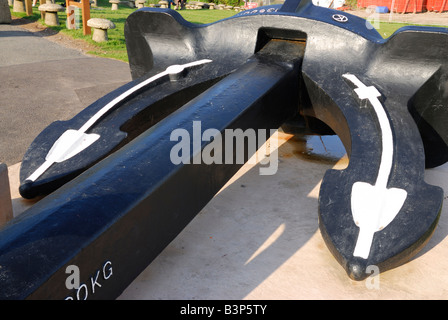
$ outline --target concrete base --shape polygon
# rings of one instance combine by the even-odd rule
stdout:
[[[349,279],[342,267],[338,264],[327,248],[318,228],[318,198],[320,183],[325,171],[330,168],[341,169],[347,166],[348,161],[346,156],[335,162],[325,156],[313,156],[319,146],[317,142],[304,142],[301,137],[281,134],[279,154],[280,163],[278,173],[272,176],[259,176],[257,166],[245,165],[237,174],[162,253],[123,293],[119,299],[213,299],[224,300],[237,299],[258,300],[285,299],[447,299],[448,278],[445,271],[448,267],[448,211],[445,200],[439,224],[433,236],[425,248],[411,261],[397,268],[360,282]],[[448,164],[426,171],[426,182],[448,189]],[[322,141],[327,148],[326,138]]]
[[[9,174],[10,190],[12,203],[12,207],[13,217],[17,217],[29,208],[38,202],[41,198],[30,200],[25,199],[21,197],[18,190],[18,186],[20,185],[20,163],[14,164],[16,165],[9,166]]]

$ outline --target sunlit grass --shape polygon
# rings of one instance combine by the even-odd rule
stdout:
[[[386,22],[381,21],[379,24],[379,28],[377,30],[383,38],[387,38],[389,37],[400,28],[408,26],[415,26],[415,24],[404,23]],[[439,26],[431,25],[431,27],[442,27],[446,28],[446,26]]]
[[[132,13],[138,9],[131,8],[123,4],[119,4],[119,10],[112,11],[108,0],[98,0],[98,8],[91,8],[91,18],[102,18],[110,20],[115,24],[116,28],[108,30],[108,41],[100,43],[95,42],[91,39],[91,35],[83,35],[82,29],[73,30],[67,29],[65,24],[66,18],[66,13],[62,12],[58,13],[59,18],[61,25],[56,27],[52,26],[50,28],[76,39],[81,39],[87,42],[96,48],[96,49],[87,53],[103,57],[113,58],[127,62],[128,60],[125,40],[124,35],[124,27],[127,17]],[[189,22],[200,24],[208,24],[226,18],[233,16],[237,12],[224,10],[179,10],[178,12]],[[40,13],[36,7],[33,7],[33,14],[27,17],[25,13],[19,13],[11,12],[14,16],[27,19],[33,21],[38,21],[44,25],[44,21],[40,18]],[[58,4],[62,1],[56,1]]]

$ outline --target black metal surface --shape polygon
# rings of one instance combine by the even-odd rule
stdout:
[[[332,127],[338,134],[349,152],[350,162],[349,167],[342,171],[331,170],[326,173],[321,187],[319,200],[320,210],[320,228],[330,249],[352,278],[361,279],[367,277],[366,268],[370,265],[377,265],[382,272],[408,261],[427,241],[436,227],[443,200],[443,189],[425,184],[424,179],[425,160],[427,166],[436,166],[446,162],[446,129],[442,129],[447,115],[447,101],[442,102],[440,87],[447,87],[445,68],[448,46],[446,30],[428,29],[417,30],[405,29],[371,52],[366,61],[357,63],[349,68],[347,63],[332,76],[325,70],[307,70],[304,64],[305,81],[311,97],[319,97],[319,103],[313,102],[312,113]],[[358,107],[363,105],[340,75],[346,72],[358,74],[366,85],[374,85],[382,95],[381,100],[390,120],[395,141],[394,148],[394,163],[388,186],[406,189],[408,195],[403,207],[389,226],[375,234],[369,258],[364,260],[352,256],[359,230],[352,219],[351,200],[351,186],[357,181],[374,182],[377,175],[381,152],[381,134],[370,105],[364,102],[366,108]],[[424,123],[419,114],[436,112],[438,117],[428,118]],[[435,111],[432,99],[437,99],[445,106]],[[432,130],[420,130],[429,122]],[[422,142],[421,135],[427,137]],[[315,89],[316,95],[309,91]]]
[[[437,224],[443,198],[443,191],[424,182],[424,169],[442,164],[448,160],[447,102],[448,78],[447,72],[448,34],[447,29],[418,27],[401,29],[385,41],[375,30],[367,28],[365,20],[334,10],[312,6],[311,1],[287,0],[283,6],[272,6],[250,10],[210,25],[198,26],[184,21],[176,11],[161,9],[140,9],[128,17],[125,30],[131,71],[135,84],[173,65],[211,58],[212,63],[193,69],[178,82],[162,81],[141,91],[105,117],[92,132],[101,132],[101,137],[112,137],[74,157],[73,161],[54,166],[34,184],[21,189],[30,197],[55,190],[0,233],[0,298],[62,298],[67,297],[114,298],[138,275],[202,208],[239,168],[239,164],[173,164],[168,157],[175,143],[169,139],[172,131],[178,128],[187,130],[191,137],[193,121],[201,121],[202,129],[257,129],[276,128],[296,116],[318,120],[310,130],[329,131],[337,133],[349,154],[350,164],[344,171],[329,170],[324,176],[319,196],[319,227],[330,250],[351,278],[358,280],[367,277],[366,266],[375,265],[382,271],[398,266],[413,257],[429,238]],[[406,199],[389,224],[374,233],[368,256],[363,258],[353,253],[361,230],[353,216],[353,188],[357,181],[374,185],[383,162],[385,132],[372,100],[359,95],[354,84],[346,79],[346,75],[355,76],[364,86],[376,89],[393,138],[393,161],[384,190],[399,189],[406,193]],[[36,139],[24,159],[21,176],[25,177],[42,161],[55,139],[68,128],[76,127],[105,103],[126,90],[131,83],[102,98],[69,122],[53,124]],[[77,265],[86,276],[81,282],[93,285],[70,293],[65,286],[66,265]],[[95,277],[102,274],[104,283],[95,287]],[[113,266],[113,276],[107,277],[104,269]]]
[[[17,298],[62,299],[68,296],[77,298],[78,290],[71,292],[65,288],[66,273],[64,268],[68,265],[77,265],[84,275],[95,275],[108,260],[113,269],[113,275],[93,292],[82,287],[81,296],[95,299],[114,298],[146,267],[233,175],[242,164],[222,165],[191,164],[175,165],[170,160],[170,151],[177,142],[170,140],[170,134],[176,128],[183,128],[192,135],[192,122],[199,114],[203,130],[210,128],[226,129],[241,128],[269,129],[277,127],[297,111],[298,98],[284,93],[299,90],[299,72],[305,44],[298,42],[283,43],[281,53],[277,55],[278,42],[269,43],[237,70],[124,147],[44,199],[29,210],[17,221],[3,231],[0,246],[1,298]],[[249,82],[258,89],[242,95],[236,93]],[[90,278],[86,277],[80,282],[90,284]],[[33,271],[29,272],[30,260]],[[282,108],[277,108],[277,103],[281,103]]]
[[[426,66],[424,72],[435,72],[435,63],[442,64],[444,39],[434,39],[434,32],[445,38],[445,29],[410,28],[404,29],[388,41],[384,41],[374,29],[368,29],[364,19],[349,15],[346,22],[337,22],[333,17],[341,12],[314,6],[309,2],[289,1],[283,6],[268,6],[263,13],[249,10],[214,24],[200,26],[185,22],[177,12],[167,9],[141,9],[130,16],[126,23],[125,31],[131,71],[134,81],[110,93],[87,108],[72,120],[53,123],[35,139],[23,158],[20,176],[21,180],[21,195],[26,198],[33,198],[53,191],[122,146],[197,95],[222,77],[244,63],[263,42],[270,38],[303,39],[310,36],[313,40],[307,50],[304,72],[323,72],[326,78],[340,77],[341,73],[352,70],[362,74],[369,72],[368,78],[377,77],[376,70],[380,70],[380,81],[387,80],[399,70],[408,70],[393,80],[401,85],[410,81],[406,72],[414,72],[419,68],[407,66],[410,60],[424,65],[426,60],[433,61],[432,66]],[[213,65],[206,65],[192,71],[178,83],[165,80],[145,88],[108,114],[91,132],[101,134],[101,139],[90,148],[69,160],[54,165],[33,183],[27,183],[26,179],[42,162],[54,142],[65,130],[77,128],[105,104],[131,87],[174,64],[181,64],[205,58],[213,60]],[[434,105],[443,105],[443,90],[429,80],[430,76],[439,83],[446,83],[446,70],[442,69],[435,76],[427,75],[428,84],[411,100],[409,107],[420,129],[425,149],[427,167],[433,167],[444,163],[448,158],[446,125],[444,120],[448,117],[446,109],[428,107]],[[404,59],[395,63],[396,57],[387,57],[394,51],[400,51],[398,55]],[[411,82],[424,81],[425,75],[419,75]],[[326,132],[325,128],[313,128],[318,132]],[[432,101],[423,101],[427,96],[434,97]],[[331,72],[333,66],[339,66],[337,71]],[[415,91],[421,84],[412,84]],[[293,10],[285,11],[290,7],[298,8]],[[307,96],[305,91],[297,94]],[[388,63],[386,68],[381,62]],[[420,101],[416,105],[412,101]]]
[[[68,129],[78,129],[101,108],[112,100],[155,74],[150,72],[141,78],[133,81],[123,86],[103,97],[85,109],[71,120],[54,122],[39,134],[32,143],[22,160],[20,175],[21,182],[20,193],[25,198],[31,199],[37,196],[48,194],[72,179],[108,155],[119,149],[140,134],[182,106],[190,100],[218,81],[221,77],[230,72],[228,68],[217,73],[213,66],[204,65],[187,71],[188,76],[181,77],[178,81],[170,81],[168,76],[148,85],[131,96],[105,115],[103,119],[88,132],[101,135],[100,140],[74,157],[63,162],[54,164],[37,180],[31,183],[26,180],[41,164],[55,141]]]

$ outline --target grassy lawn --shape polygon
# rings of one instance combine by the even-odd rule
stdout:
[[[395,31],[402,27],[409,26],[413,25],[411,24],[404,23],[384,22],[380,22],[379,27],[377,30],[383,38],[387,38],[391,36]],[[430,25],[433,27],[437,27],[438,26]],[[442,27],[446,28],[446,26],[439,26]]]
[[[55,30],[77,39],[82,39],[94,45],[96,49],[88,53],[98,56],[112,58],[128,62],[128,60],[124,35],[124,25],[128,16],[137,9],[120,4],[118,11],[112,11],[108,0],[98,0],[98,8],[91,8],[91,18],[105,18],[114,22],[116,28],[108,31],[109,41],[102,43],[96,43],[91,40],[91,35],[83,36],[82,29],[72,30],[67,29],[65,25],[66,17],[65,12],[59,13],[59,17],[61,26],[57,27],[49,27]],[[236,11],[218,10],[179,10],[178,12],[189,22],[200,24],[205,24],[214,22],[235,15]],[[411,25],[404,23],[397,23],[381,22],[378,31],[384,38],[391,36],[395,31],[404,26]],[[15,16],[25,18],[35,21],[39,20],[40,23],[45,24],[40,18],[40,13],[36,7],[34,7],[32,16],[26,17],[24,13],[11,13]],[[61,3],[63,0],[56,0],[57,3]]]
[[[391,36],[394,32],[400,28],[408,25],[409,24],[401,23],[394,23],[384,22],[380,22],[379,28],[377,30],[383,38],[387,38]]]
[[[97,49],[88,53],[98,56],[112,58],[128,62],[124,33],[124,25],[127,18],[130,14],[137,10],[136,8],[131,8],[125,5],[119,5],[119,10],[111,11],[111,5],[108,0],[97,0],[98,8],[91,8],[91,18],[104,18],[112,21],[116,25],[115,29],[108,30],[108,35],[109,41],[101,43],[97,43],[91,40],[91,35],[84,36],[82,29],[72,30],[67,29],[65,25],[66,17],[65,11],[58,14],[61,26],[50,28],[77,39],[82,39],[94,45]],[[218,10],[179,10],[178,12],[189,22],[200,24],[205,24],[214,22],[235,15],[236,11]],[[44,21],[40,19],[40,13],[36,7],[34,7],[32,16],[26,16],[25,13],[19,13],[11,12],[14,16],[26,18],[33,21],[38,21],[44,25]],[[61,1],[56,0],[56,3],[62,3]]]

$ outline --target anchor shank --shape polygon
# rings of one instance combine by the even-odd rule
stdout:
[[[0,242],[0,299],[65,299],[112,299],[117,297],[136,276],[163,250],[224,185],[242,165],[238,163],[228,164],[191,164],[195,154],[190,154],[188,164],[173,164],[169,154],[178,141],[170,141],[170,134],[177,129],[184,129],[192,138],[193,134],[193,121],[201,121],[202,130],[214,128],[222,132],[226,129],[275,129],[297,112],[298,97],[299,83],[300,66],[304,51],[304,43],[274,41],[269,43],[237,70],[144,133],[121,149],[45,198],[22,215],[20,223],[15,223],[3,230]],[[68,290],[66,286],[66,267],[76,265],[80,271],[80,289]],[[279,45],[284,48],[281,55],[276,54]],[[105,266],[113,272],[102,275]],[[202,143],[201,149],[208,145],[207,141]]]

